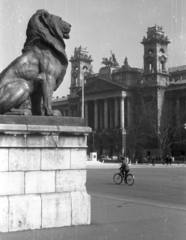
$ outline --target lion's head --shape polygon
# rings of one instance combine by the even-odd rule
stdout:
[[[63,39],[69,39],[69,33],[71,29],[71,25],[68,23],[64,21],[59,17],[51,14],[48,11],[44,10],[38,10],[30,19],[27,27],[26,34],[27,38],[22,51],[23,53],[28,51],[36,42],[40,41],[47,44],[53,48],[59,53],[62,54],[66,61],[68,62],[67,57],[65,51],[65,43]]]

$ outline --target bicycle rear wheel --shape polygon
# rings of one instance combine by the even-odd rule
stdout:
[[[134,184],[134,176],[132,174],[128,174],[126,178],[126,183],[130,186]]]
[[[116,173],[113,177],[113,181],[116,182],[114,183],[118,185],[121,184],[122,180],[123,182],[123,177],[120,173]]]

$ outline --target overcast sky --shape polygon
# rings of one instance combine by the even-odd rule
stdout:
[[[156,24],[163,27],[165,34],[172,41],[168,48],[169,58],[169,67],[177,66],[186,64],[186,0],[28,0],[0,0],[0,72],[13,60],[20,55],[25,39],[25,34],[28,21],[33,14],[39,9],[46,9],[51,13],[60,16],[72,25],[70,39],[66,41],[66,52],[69,59],[74,52],[74,48],[79,46],[86,47],[93,60],[93,69],[96,74],[102,66],[101,62],[103,57],[110,58],[110,49],[114,53],[119,64],[122,65],[125,57],[128,57],[129,66],[139,68],[143,68],[143,45],[140,43],[143,37],[146,36],[147,28]],[[54,96],[65,96],[69,94],[70,78],[70,63],[63,83],[55,93]]]

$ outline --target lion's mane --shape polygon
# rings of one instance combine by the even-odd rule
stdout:
[[[63,39],[63,32],[58,31],[59,27],[58,24],[61,24],[62,20],[61,19],[56,24],[56,21],[51,24],[52,19],[51,16],[48,11],[44,10],[38,10],[30,19],[27,26],[26,35],[27,36],[22,52],[24,53],[28,51],[38,42],[49,45],[52,48],[59,54],[62,55],[62,59],[68,64],[68,60],[65,51],[65,43]],[[57,32],[58,34],[55,33]]]

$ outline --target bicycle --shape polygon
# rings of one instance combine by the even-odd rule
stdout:
[[[114,183],[118,185],[122,183],[122,180],[123,182],[125,178],[124,177],[120,169],[120,173],[116,173],[113,177],[113,179]],[[127,185],[132,186],[134,183],[135,176],[134,178],[133,174],[129,173],[128,172],[126,179],[126,181]]]

